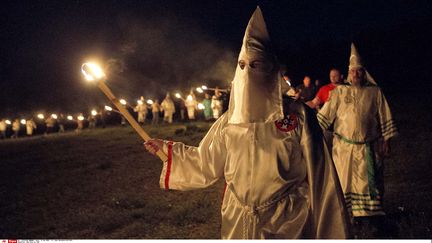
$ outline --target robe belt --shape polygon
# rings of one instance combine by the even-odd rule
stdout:
[[[349,144],[358,145],[365,145],[366,150],[365,153],[367,164],[368,184],[370,196],[372,199],[376,199],[377,195],[375,172],[374,164],[375,164],[374,158],[375,158],[372,148],[372,143],[378,140],[378,138],[367,141],[362,142],[350,140],[335,132],[334,134],[341,140]]]
[[[244,212],[243,215],[243,239],[248,239],[249,229],[247,225],[247,220],[252,218],[252,224],[253,230],[252,234],[254,238],[256,234],[256,225],[259,218],[259,211],[269,208],[282,200],[287,198],[287,196],[291,194],[298,188],[298,184],[293,185],[272,199],[263,203],[259,205],[248,205],[241,201],[235,192],[232,187],[230,183],[227,188],[231,191],[231,193],[234,197],[235,201],[240,204]]]

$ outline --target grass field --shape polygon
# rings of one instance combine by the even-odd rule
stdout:
[[[220,202],[223,185],[219,184],[209,189],[190,192],[166,192],[160,189],[158,183],[162,164],[158,159],[146,153],[140,139],[130,127],[116,127],[104,129],[88,130],[80,134],[70,133],[5,141],[0,142],[1,165],[0,188],[1,195],[0,204],[0,238],[183,238],[219,238],[219,218]],[[192,134],[186,132],[179,135],[174,134],[179,129],[185,129],[184,125],[163,126],[158,129],[147,128],[152,136],[177,139],[197,144],[210,124],[202,123],[203,129],[195,129]]]
[[[140,139],[130,127],[111,127],[106,129],[84,130],[80,135],[73,132],[13,140],[0,141],[0,238],[16,238],[21,239],[32,238],[100,239],[169,238],[220,238],[220,208],[223,185],[222,181],[209,189],[185,192],[172,191],[166,192],[160,189],[158,184],[160,172],[162,166],[158,159],[145,152]],[[432,211],[430,207],[432,192],[432,183],[429,176],[432,152],[430,103],[421,101],[421,97],[414,97],[410,99],[406,98],[390,99],[400,130],[400,137],[394,140],[392,155],[386,162],[386,186],[385,205],[389,238],[432,238]],[[156,128],[145,127],[153,137],[166,138],[197,145],[210,125],[206,123],[197,123],[187,128],[184,123]],[[361,238],[372,238],[371,234],[366,231],[361,234]]]

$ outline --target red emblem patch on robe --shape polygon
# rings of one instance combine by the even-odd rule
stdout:
[[[283,132],[288,132],[293,130],[297,127],[298,123],[298,119],[296,115],[294,114],[290,114],[286,116],[281,120],[275,121],[275,126],[276,124],[277,129]]]

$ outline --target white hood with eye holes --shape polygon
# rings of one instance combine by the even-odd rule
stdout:
[[[364,65],[360,56],[354,44],[352,42],[351,47],[351,52],[349,62],[349,70],[351,70],[355,68],[363,68],[365,72],[365,76],[366,82],[367,82],[373,85],[377,85],[376,81],[373,78],[368,72],[364,66]],[[352,78],[350,72],[348,74],[347,80],[350,84],[352,82]]]
[[[260,122],[266,123],[275,121],[283,118],[281,86],[278,76],[278,72],[279,66],[271,48],[269,35],[266,26],[261,10],[258,6],[250,19],[246,29],[241,50],[239,55],[238,62],[232,86],[229,106],[228,111],[228,123],[233,124],[255,123]]]

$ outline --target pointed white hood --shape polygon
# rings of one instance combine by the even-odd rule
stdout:
[[[241,50],[239,56],[235,76],[232,85],[230,100],[228,111],[228,123],[235,124],[263,122],[273,122],[283,117],[282,104],[281,84],[278,78],[278,64],[271,48],[269,35],[266,26],[261,10],[257,7],[250,20],[246,29]]]
[[[361,58],[354,44],[352,42],[351,47],[351,52],[349,62],[349,70],[351,70],[355,68],[363,68],[365,72],[365,77],[366,81],[374,85],[378,85],[377,84],[370,74],[368,72],[364,66]],[[349,72],[348,75],[347,80],[350,84],[351,82],[352,78]]]

